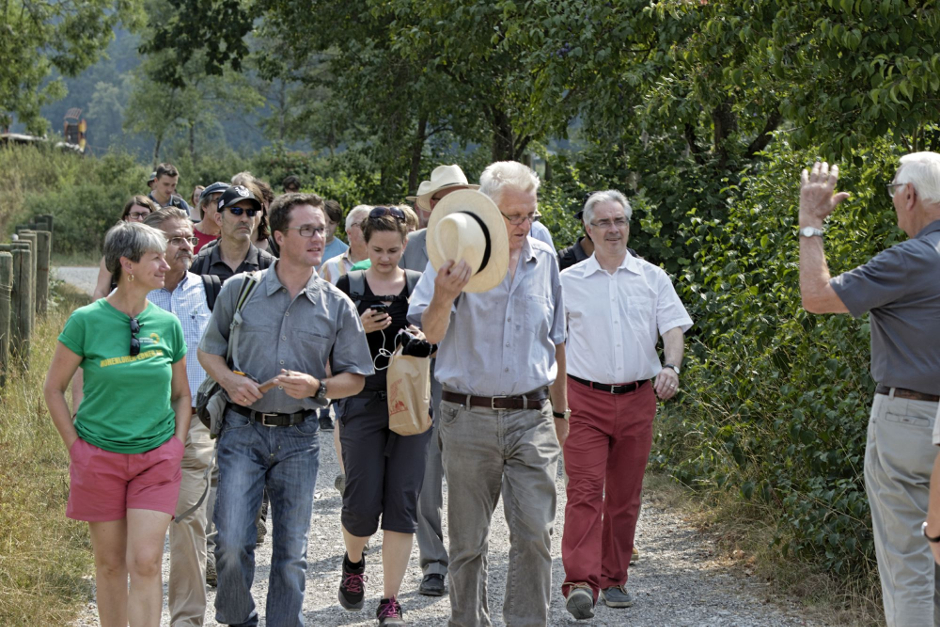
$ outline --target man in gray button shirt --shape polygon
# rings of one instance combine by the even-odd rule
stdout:
[[[214,519],[218,532],[216,550],[218,591],[215,602],[218,623],[253,626],[260,620],[250,593],[254,571],[255,515],[266,486],[273,511],[273,553],[266,612],[268,625],[300,627],[304,624],[303,611],[307,542],[318,463],[318,421],[314,410],[327,405],[327,398],[345,398],[363,390],[365,376],[373,373],[372,361],[361,322],[351,301],[333,286],[320,279],[315,271],[323,250],[325,227],[322,199],[313,194],[285,194],[271,206],[271,227],[281,252],[280,260],[260,274],[259,283],[240,312],[243,320],[239,331],[238,358],[244,373],[233,371],[225,359],[231,323],[245,275],[237,275],[223,285],[197,355],[208,374],[223,386],[231,402],[226,410],[218,448],[219,484]],[[260,381],[275,384],[265,394],[259,390]],[[325,376],[328,360],[333,376]]]
[[[865,484],[871,508],[873,528],[887,626],[940,626],[940,579],[936,575],[930,547],[921,535],[940,536],[940,525],[921,530],[928,510],[928,483],[937,453],[931,441],[940,395],[940,154],[923,152],[904,156],[888,190],[896,210],[898,226],[911,238],[882,252],[866,264],[831,279],[823,250],[822,222],[849,194],[833,192],[838,179],[838,167],[816,162],[811,172],[803,171],[800,198],[800,280],[803,308],[812,313],[848,313],[857,318],[870,311],[871,339],[871,375],[878,384],[870,417],[865,462]]]
[[[411,322],[422,325],[428,341],[440,344],[434,373],[444,388],[439,414],[443,466],[449,489],[448,516],[451,626],[491,625],[486,597],[486,556],[490,522],[505,478],[507,485],[504,502],[511,539],[503,616],[507,625],[547,625],[551,586],[551,538],[556,506],[555,480],[560,438],[568,431],[566,420],[554,421],[546,390],[551,385],[551,399],[557,408],[567,408],[564,368],[565,316],[558,268],[553,251],[543,243],[527,237],[537,206],[538,177],[532,170],[517,162],[496,162],[482,173],[480,191],[491,197],[503,215],[509,238],[509,271],[498,286],[484,293],[461,293],[471,277],[468,263],[448,261],[436,272],[430,263],[412,295],[408,317]]]

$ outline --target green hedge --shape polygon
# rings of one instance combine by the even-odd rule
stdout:
[[[791,152],[781,135],[760,167],[742,174],[738,188],[725,190],[732,199],[726,219],[706,221],[690,216],[688,247],[698,251],[679,277],[678,287],[697,324],[689,337],[689,358],[683,374],[685,393],[680,406],[664,416],[652,461],[696,489],[731,491],[766,508],[779,523],[775,541],[784,555],[798,554],[837,574],[866,574],[874,558],[869,511],[862,478],[868,411],[875,386],[869,374],[869,326],[866,317],[857,321],[846,315],[812,315],[802,310],[799,285],[797,222],[800,170],[811,165],[814,155]],[[855,157],[857,164],[844,166],[840,188],[854,194],[836,210],[826,235],[827,256],[833,276],[854,267],[905,237],[896,227],[893,210],[883,186],[893,175],[899,153],[885,142]]]

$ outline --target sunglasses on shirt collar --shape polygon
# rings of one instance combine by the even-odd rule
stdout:
[[[136,337],[141,328],[137,318],[130,318],[130,325],[131,336],[130,345],[130,356],[135,357],[139,355],[141,346],[139,339]]]

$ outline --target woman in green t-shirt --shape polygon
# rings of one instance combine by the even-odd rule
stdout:
[[[106,265],[118,283],[111,294],[73,312],[62,331],[44,386],[46,403],[54,423],[68,449],[70,458],[70,491],[66,514],[71,518],[88,521],[95,556],[98,609],[102,625],[159,624],[162,605],[161,561],[165,534],[175,511],[180,487],[182,455],[191,415],[191,401],[185,366],[186,346],[178,318],[147,301],[147,293],[164,286],[166,239],[160,231],[140,223],[122,222],[107,231],[104,248]],[[78,367],[84,369],[83,398],[73,422],[64,393]]]

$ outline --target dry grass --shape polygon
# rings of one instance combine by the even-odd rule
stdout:
[[[55,295],[57,304],[44,321],[39,321],[31,343],[31,370],[12,373],[0,395],[0,549],[0,626],[65,625],[74,617],[80,604],[89,598],[91,586],[88,576],[92,569],[92,558],[86,524],[66,519],[65,509],[68,493],[68,454],[46,411],[42,394],[42,383],[53,353],[57,336],[74,307],[89,302],[87,297],[61,286]]]
[[[645,489],[659,506],[680,511],[689,522],[711,538],[718,551],[720,565],[738,574],[768,582],[768,594],[771,600],[788,601],[804,608],[808,618],[826,625],[873,627],[884,625],[880,586],[874,571],[869,579],[846,580],[820,570],[807,563],[783,558],[769,543],[776,530],[772,518],[766,513],[728,497],[710,495],[706,498],[701,494],[688,489],[664,474],[647,473],[644,483]]]

